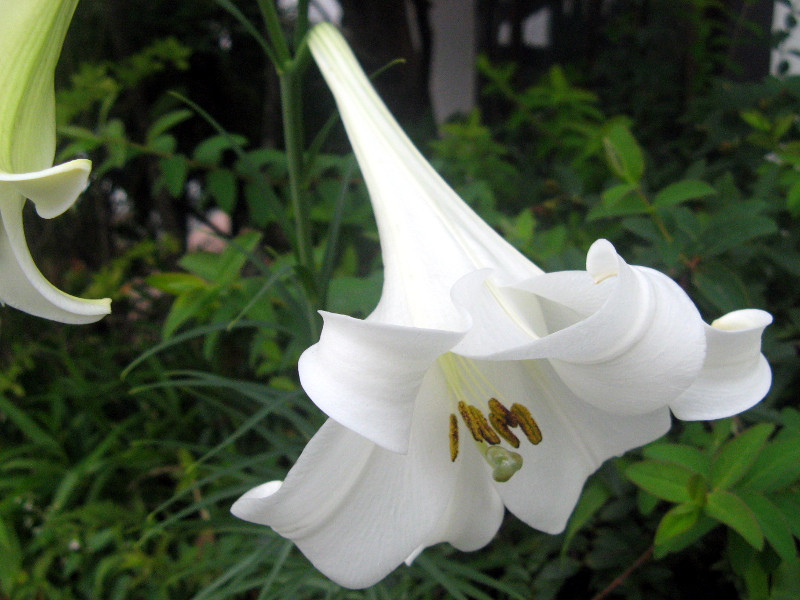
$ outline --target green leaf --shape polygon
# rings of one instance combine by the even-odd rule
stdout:
[[[152,139],[148,146],[148,151],[158,154],[164,155],[167,154],[173,154],[177,146],[177,141],[175,137],[169,134],[165,134]]]
[[[800,216],[800,179],[792,184],[787,193],[786,201],[787,207],[791,214],[796,217]]]
[[[684,503],[673,507],[662,517],[655,535],[654,542],[656,546],[663,546],[670,540],[680,535],[684,534],[696,524],[701,513],[700,507],[693,503]]]
[[[237,195],[237,181],[234,173],[227,169],[220,169],[209,172],[206,178],[206,183],[208,192],[222,210],[230,214],[235,207]]]
[[[159,160],[159,165],[161,172],[160,182],[172,197],[177,197],[182,194],[188,172],[188,164],[185,156],[179,154]]]
[[[625,474],[633,483],[655,496],[662,499],[677,503],[685,503],[691,500],[688,488],[693,472],[681,466],[668,462],[652,460],[645,460],[631,465],[626,469]]]
[[[686,201],[717,193],[716,190],[711,186],[703,181],[687,179],[673,183],[662,189],[656,194],[653,203],[654,207],[663,209]]]
[[[757,110],[753,109],[754,110],[745,110],[740,112],[740,117],[748,124],[760,131],[767,132],[771,131],[772,123],[764,114]]]
[[[706,264],[692,274],[692,282],[703,295],[722,313],[730,312],[750,304],[749,290],[739,274],[724,264],[716,262],[710,264]]]
[[[375,272],[366,278],[348,277],[338,277],[331,280],[329,291],[327,310],[348,315],[368,315],[375,307],[380,297],[383,281],[383,275],[379,272]]]
[[[215,297],[219,295],[220,291],[218,287],[210,287],[203,289],[196,289],[182,294],[175,299],[165,320],[162,329],[162,337],[166,339],[170,337],[181,325],[194,318],[205,313],[210,307]]]
[[[179,295],[198,288],[204,288],[208,286],[208,282],[201,278],[193,274],[178,272],[172,272],[168,273],[155,273],[147,277],[147,283],[155,288],[172,295]]]
[[[788,561],[784,561],[776,570],[773,574],[773,584],[772,586],[770,600],[797,600],[800,596],[800,559],[795,559]]]
[[[181,267],[211,282],[226,285],[236,280],[240,275],[241,270],[253,254],[261,239],[261,235],[257,232],[246,232],[233,239],[228,247],[220,254],[197,252],[185,255],[178,261]]]
[[[152,124],[148,130],[146,139],[149,145],[158,137],[165,132],[191,117],[193,114],[189,109],[179,109],[167,113],[159,118]]]
[[[767,440],[774,430],[774,425],[763,423],[748,429],[738,436],[725,443],[716,454],[711,466],[711,486],[715,489],[725,489],[729,488],[741,479],[756,460]]]
[[[42,451],[47,450],[57,456],[62,456],[64,452],[57,440],[46,431],[39,426],[34,419],[2,395],[0,395],[0,413],[2,413],[5,420],[9,421],[21,431],[26,438],[40,447]]]
[[[620,121],[612,122],[606,130],[602,140],[607,162],[616,175],[628,183],[638,186],[644,173],[644,158],[640,147],[627,125]]]
[[[643,453],[646,458],[668,462],[682,466],[703,477],[708,478],[710,471],[710,467],[711,461],[709,457],[697,448],[690,445],[674,443],[658,442],[649,445],[644,448]]]
[[[800,538],[800,494],[796,491],[789,491],[771,496],[772,501],[781,512],[786,520],[795,537]]]
[[[700,238],[704,247],[703,256],[717,256],[731,249],[741,246],[754,239],[775,233],[778,229],[776,222],[771,218],[762,215],[752,214],[727,213],[715,215],[701,233]]]
[[[565,536],[561,551],[562,557],[567,551],[571,541],[574,536],[594,515],[606,502],[610,496],[608,489],[604,486],[592,480],[584,489],[578,502],[570,518],[565,532]]]
[[[751,510],[755,516],[767,540],[782,560],[790,560],[796,557],[796,548],[791,529],[781,511],[769,500],[763,495],[753,492],[740,492],[739,496]]]
[[[767,444],[762,450],[749,472],[740,483],[740,487],[762,492],[772,492],[796,483],[800,477],[800,440],[794,439],[785,439]]]
[[[195,148],[193,155],[194,160],[202,163],[211,164],[218,164],[221,160],[222,156],[225,151],[244,146],[247,142],[245,136],[229,134],[219,134],[206,139]]]
[[[703,509],[707,515],[731,528],[744,538],[751,546],[758,550],[763,549],[764,534],[753,512],[740,497],[728,491],[719,489],[708,494],[706,503]]]
[[[602,193],[602,203],[596,206],[588,213],[587,220],[592,221],[600,218],[618,216],[645,214],[651,213],[652,209],[637,192],[637,186],[625,183],[616,185]]]
[[[0,556],[2,556],[2,560],[0,560],[0,592],[5,592],[10,597],[14,590],[19,579],[19,575],[22,569],[22,553],[19,541],[15,532],[13,526],[6,526],[2,519],[0,519]]]

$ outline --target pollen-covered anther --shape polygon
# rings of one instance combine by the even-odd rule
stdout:
[[[510,410],[516,418],[520,427],[529,441],[535,445],[539,444],[542,440],[542,433],[536,421],[526,407],[517,403],[513,403]]]
[[[455,414],[450,414],[449,423],[449,441],[451,462],[455,462],[459,452],[459,435],[457,418]]]
[[[503,422],[509,427],[516,427],[518,423],[515,415],[504,405],[496,398],[493,397],[489,399],[488,404],[491,414],[495,414],[502,419]]]
[[[489,420],[495,431],[507,442],[514,448],[519,448],[520,442],[518,437],[510,430],[509,425],[505,422],[501,416],[496,413],[490,413]]]
[[[476,442],[483,442],[480,425],[475,421],[473,416],[469,409],[468,405],[462,401],[458,401],[458,409],[462,419]]]
[[[467,409],[475,422],[479,428],[481,439],[491,445],[495,445],[500,443],[501,439],[491,427],[485,416],[483,414],[477,407],[471,405],[467,405]]]

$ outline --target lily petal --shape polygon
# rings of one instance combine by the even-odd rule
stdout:
[[[701,370],[705,356],[705,336],[702,319],[693,303],[676,283],[656,270],[628,266],[606,240],[599,240],[590,249],[587,266],[602,265],[602,273],[544,274],[493,294],[457,292],[464,309],[478,322],[454,350],[472,357],[496,360],[548,359],[572,392],[590,405],[618,414],[646,414],[666,406],[688,388]],[[492,303],[502,305],[506,310],[493,309],[491,327],[503,331],[511,329],[510,320],[518,327],[539,332],[542,336],[515,347],[508,344],[512,337],[492,338],[476,315],[487,314]],[[494,297],[505,292],[507,301],[499,303]]]
[[[293,540],[315,567],[340,585],[353,588],[368,587],[383,578],[412,554],[439,522],[453,495],[455,472],[451,467],[446,431],[447,415],[437,403],[428,403],[421,407],[411,432],[412,442],[407,456],[388,451],[332,421],[327,421],[306,447],[283,484],[271,482],[253,489],[236,501],[231,510],[234,515],[245,520],[271,526],[278,534]]]
[[[55,148],[55,116],[54,73],[61,47],[78,0],[5,0],[2,5],[2,23],[0,27],[0,171],[19,173],[38,171],[52,165]]]
[[[509,481],[493,485],[510,512],[534,528],[553,534],[562,532],[578,500],[585,481],[605,460],[657,439],[667,432],[670,426],[669,409],[662,408],[648,414],[631,416],[613,415],[588,405],[566,387],[561,376],[545,361],[502,362],[476,361],[482,373],[506,399],[523,403],[531,412],[542,432],[542,441],[536,446],[523,439],[516,451],[523,456],[523,466]]]
[[[36,266],[29,252],[25,238],[22,219],[22,206],[25,200],[14,192],[6,193],[0,184],[0,220],[2,224],[0,231],[0,264],[2,268],[0,279],[0,301],[36,316],[71,324],[83,324],[95,322],[110,312],[110,299],[82,299],[65,293],[49,283]]]
[[[378,97],[342,36],[330,24],[319,24],[308,36],[309,47],[321,72],[334,95],[343,121],[369,190],[378,226],[385,270],[383,295],[372,318],[385,322],[431,328],[459,329],[461,319],[450,303],[450,288],[459,278],[476,269],[492,268],[502,265],[505,285],[542,272],[473,212],[442,179],[413,145]]]
[[[745,309],[726,314],[714,321],[711,326],[705,325],[707,353],[703,368],[695,382],[677,399],[670,404],[674,415],[679,419],[688,420],[718,419],[734,415],[750,408],[766,395],[771,385],[771,370],[765,358],[761,353],[761,336],[764,330],[772,321],[771,314],[755,309]]]
[[[301,357],[298,366],[301,382],[307,394],[322,411],[341,424],[387,450],[402,453],[407,451],[415,402],[425,375],[437,357],[448,350],[463,336],[462,332],[427,330],[365,321],[322,311],[324,323],[320,341],[305,351]]]
[[[84,159],[78,159],[33,173],[11,174],[0,172],[0,186],[5,186],[15,191],[20,195],[33,201],[36,207],[37,214],[43,218],[53,218],[61,214],[73,205],[81,192],[85,189],[91,169],[91,161]]]

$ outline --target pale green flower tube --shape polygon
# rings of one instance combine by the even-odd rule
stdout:
[[[22,211],[26,198],[34,202],[38,215],[44,218],[54,218],[72,206],[86,185],[91,167],[90,160],[80,159],[53,167],[56,133],[55,121],[54,72],[64,38],[78,0],[1,0],[0,5],[0,222],[0,302],[37,316],[67,323],[88,323],[98,320],[110,312],[110,299],[81,299],[62,292],[49,283],[34,264],[26,243],[22,220]]]

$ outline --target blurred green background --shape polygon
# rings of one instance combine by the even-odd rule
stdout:
[[[741,416],[712,423],[675,423],[667,438],[606,464],[590,481],[566,532],[558,537],[537,533],[509,517],[494,543],[478,553],[462,554],[445,545],[434,547],[369,591],[343,590],[315,571],[290,542],[229,515],[229,504],[250,487],[285,474],[324,418],[296,383],[296,358],[319,336],[318,308],[364,317],[375,306],[382,285],[379,245],[366,191],[324,84],[312,63],[302,74],[301,140],[306,152],[298,184],[309,213],[314,270],[297,265],[278,75],[264,53],[260,7],[244,0],[81,0],[57,72],[60,160],[87,155],[94,163],[92,183],[74,209],[54,221],[28,218],[27,235],[38,265],[53,283],[77,296],[114,298],[113,314],[98,324],[79,328],[45,322],[7,308],[0,313],[0,599],[520,598],[747,599],[794,600],[800,596],[800,414],[797,409],[800,251],[800,78],[791,74],[789,36],[800,10],[794,3],[732,0],[484,1],[462,4],[452,22],[473,35],[474,88],[468,111],[441,119],[431,89],[440,1],[342,1],[342,27],[369,72],[402,58],[375,76],[376,86],[423,152],[470,205],[544,270],[583,269],[587,247],[598,237],[610,239],[628,262],[662,269],[684,287],[708,321],[735,308],[762,307],[776,317],[763,342],[775,376],[768,399]],[[525,24],[545,15],[546,42],[531,42]],[[296,36],[297,15],[282,11],[286,39]],[[780,9],[782,32],[771,32],[774,11]]]

